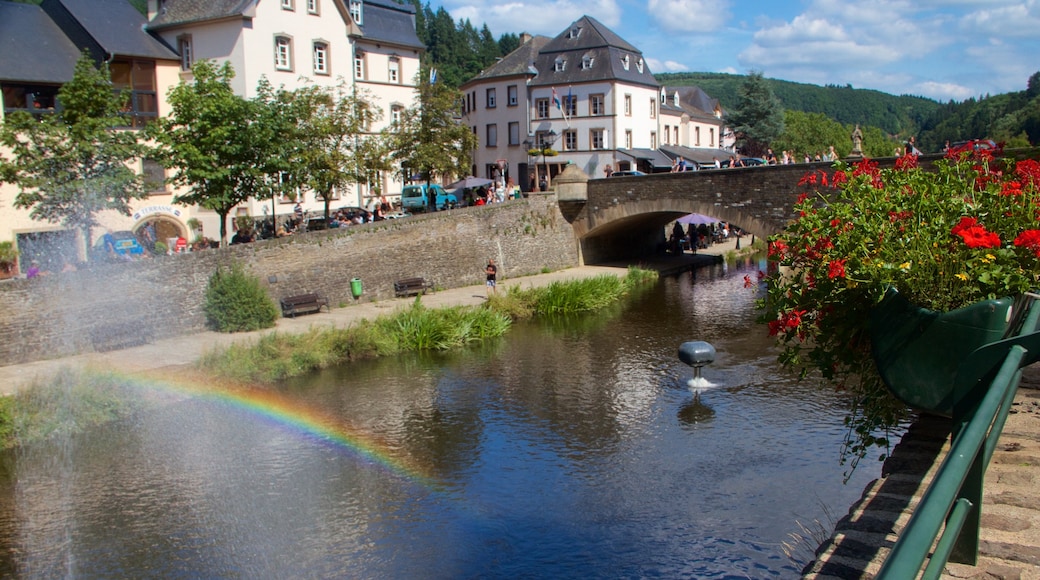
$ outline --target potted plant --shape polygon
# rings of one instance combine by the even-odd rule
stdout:
[[[0,279],[4,279],[16,276],[18,272],[17,259],[19,254],[12,241],[4,241],[0,243]]]
[[[836,163],[833,172],[818,170],[807,174],[800,183],[808,188],[795,207],[799,217],[782,233],[769,239],[769,257],[781,268],[768,281],[761,319],[781,342],[780,362],[804,373],[816,372],[850,394],[851,407],[845,423],[849,430],[842,458],[857,461],[872,447],[889,443],[885,434],[907,416],[907,403],[928,411],[949,412],[948,393],[933,392],[917,398],[926,389],[947,387],[959,361],[977,348],[1001,337],[1006,329],[1014,298],[1037,287],[1040,270],[1040,162],[1001,158],[1002,151],[981,149],[947,156],[928,171],[918,167],[916,155],[901,157],[893,169],[882,170],[869,158],[853,164]],[[906,374],[908,368],[923,368],[930,384]]]

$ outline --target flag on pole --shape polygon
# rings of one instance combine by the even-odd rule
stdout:
[[[569,120],[566,111],[563,107],[561,100],[554,86],[552,89],[552,99],[556,107],[561,113],[569,128]]]
[[[437,76],[437,71],[435,68],[431,68],[430,73],[429,81],[431,85],[435,84]]]

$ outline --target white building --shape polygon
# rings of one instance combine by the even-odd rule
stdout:
[[[671,168],[673,158],[660,147],[665,144],[718,151],[723,132],[720,109],[709,112],[697,109],[697,98],[684,105],[681,96],[686,88],[669,95],[654,78],[640,51],[593,18],[584,15],[555,38],[524,36],[522,46],[463,85],[464,99],[463,120],[478,137],[478,147],[474,153],[473,175],[489,178],[512,179],[526,191],[535,190],[572,162],[593,178],[604,176],[607,166],[615,170],[639,169],[648,172]],[[559,155],[545,157],[539,152],[550,149]]]

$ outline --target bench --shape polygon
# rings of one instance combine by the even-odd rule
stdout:
[[[412,295],[425,294],[427,290],[434,290],[434,285],[432,282],[420,277],[416,277],[398,280],[394,282],[395,295],[399,297]]]
[[[297,314],[313,312],[319,312],[323,306],[330,312],[331,311],[328,299],[315,293],[309,293],[282,298],[280,301],[283,316],[294,318]]]

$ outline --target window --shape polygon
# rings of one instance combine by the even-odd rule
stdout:
[[[166,193],[165,170],[163,166],[153,159],[146,158],[142,158],[142,170],[143,184],[146,191],[153,193],[161,194]]]
[[[178,50],[181,56],[181,70],[186,71],[190,70],[193,64],[193,52],[192,39],[191,35],[182,35],[177,38],[178,44]]]
[[[487,140],[486,147],[497,147],[497,124],[488,124],[486,127],[486,136]]]
[[[320,9],[319,0],[307,0],[307,11],[309,14],[318,15],[320,14]]]
[[[400,83],[400,58],[393,56],[389,58],[388,65],[388,78],[390,83]]]
[[[671,128],[669,125],[664,125],[664,144],[670,144]]]
[[[545,131],[538,131],[536,134],[536,147],[540,148],[545,149],[551,148],[555,142],[556,134],[550,135],[550,133]]]
[[[565,71],[566,64],[566,60],[561,57],[557,57],[554,62],[554,70],[557,72],[561,72]]]
[[[38,117],[45,114],[49,114],[54,112],[58,103],[58,87],[43,85],[19,85],[4,83],[2,87],[2,100],[4,104],[4,115],[17,111],[23,111]]]
[[[281,8],[284,10],[288,10],[292,11],[295,9],[294,4],[294,0],[281,0]]]
[[[652,131],[650,134],[650,148],[652,149],[656,149],[657,147],[657,133]]]
[[[359,50],[355,53],[354,60],[354,78],[360,80],[365,80],[365,53]]]
[[[651,98],[653,99],[650,99],[650,118],[656,118],[657,107],[657,103],[656,99]]]
[[[576,116],[576,110],[577,97],[569,94],[568,96],[563,98],[564,111],[565,111],[567,116],[572,117]]]
[[[327,43],[318,41],[313,44],[313,63],[314,73],[320,75],[329,75],[328,56],[329,52]]]
[[[538,119],[545,119],[549,118],[549,98],[541,98],[536,100],[536,115]]]
[[[592,149],[605,149],[605,133],[604,129],[590,129],[590,143]]]
[[[624,97],[624,113],[627,117],[632,115],[632,100],[631,95],[627,94]]]
[[[694,146],[700,146],[700,128],[699,126],[694,128]]]
[[[577,130],[565,130],[563,133],[563,140],[564,144],[563,149],[567,151],[573,151],[577,149]]]
[[[158,117],[155,61],[141,60],[116,60],[112,61],[110,68],[111,78],[113,87],[122,94],[129,90],[129,100],[121,113],[131,127],[141,127]]]
[[[594,57],[589,55],[585,55],[582,60],[582,69],[587,70],[591,69],[594,62]]]
[[[490,88],[486,90],[486,108],[496,108],[496,88]]]
[[[292,71],[292,42],[290,38],[285,36],[279,36],[275,38],[275,67],[277,70]]]
[[[644,62],[642,58],[639,58],[637,62],[637,69],[639,73],[643,73],[643,68]]]
[[[709,147],[714,147],[715,145],[715,129],[710,127],[709,132]]]
[[[509,136],[508,134],[509,141],[509,145],[519,145],[520,143],[519,122],[510,122],[508,125]]]
[[[673,129],[674,133],[674,137],[673,141],[675,145],[680,145],[679,132],[679,126],[674,126]]]
[[[625,54],[621,59],[621,62],[624,70],[629,70],[630,63],[630,59],[629,55]]]
[[[570,29],[568,34],[568,38],[575,39],[579,37],[582,29],[581,27],[575,26]]]
[[[631,130],[626,130],[625,135],[625,148],[631,149],[633,144],[633,135]]]
[[[604,95],[600,94],[596,94],[594,95],[590,95],[589,99],[590,107],[590,115],[605,115],[604,99]]]
[[[350,0],[349,6],[349,10],[351,17],[360,27],[363,23],[362,4],[362,0]]]
[[[392,105],[391,107],[390,118],[391,124],[395,125],[399,124],[401,120],[402,108],[400,105]]]
[[[511,85],[507,87],[508,106],[518,106],[518,94],[516,85]]]

